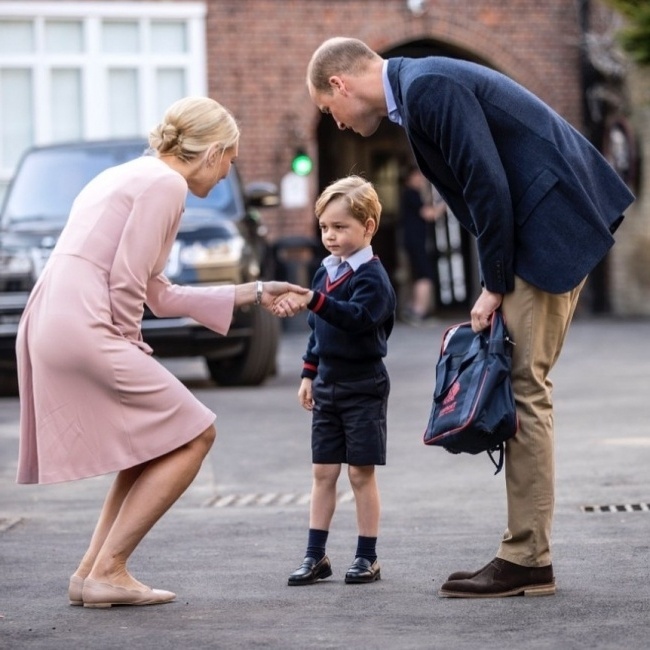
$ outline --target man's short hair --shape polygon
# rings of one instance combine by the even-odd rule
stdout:
[[[314,53],[308,65],[307,74],[307,81],[316,92],[326,93],[331,92],[329,81],[331,76],[346,73],[355,75],[364,71],[372,60],[380,57],[363,42],[357,39],[344,37],[335,37],[327,40],[320,45]]]

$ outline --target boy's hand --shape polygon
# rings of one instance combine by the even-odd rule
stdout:
[[[308,378],[303,378],[299,387],[298,396],[300,404],[308,411],[312,411],[313,407],[312,388],[312,380]]]

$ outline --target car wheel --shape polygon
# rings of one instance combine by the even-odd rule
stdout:
[[[243,352],[236,356],[228,359],[214,359],[206,358],[206,364],[210,375],[215,382],[223,386],[252,386],[261,384],[267,377],[275,372],[277,354],[280,336],[279,319],[261,307],[257,307],[250,310],[252,335],[246,340]]]

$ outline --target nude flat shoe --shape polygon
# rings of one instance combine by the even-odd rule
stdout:
[[[129,605],[136,606],[162,604],[172,601],[177,596],[173,592],[149,588],[145,591],[125,588],[87,578],[83,584],[82,598],[84,608],[108,608],[114,605]]]
[[[83,606],[82,593],[84,583],[84,579],[80,577],[74,575],[70,577],[68,594],[69,596],[69,604],[75,606]]]

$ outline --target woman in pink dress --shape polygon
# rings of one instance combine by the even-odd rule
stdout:
[[[69,219],[44,270],[32,292],[20,325],[16,346],[21,406],[18,483],[52,483],[117,472],[85,555],[70,580],[69,603],[89,607],[156,604],[174,600],[174,593],[145,586],[128,573],[127,561],[145,535],[191,484],[215,438],[215,415],[151,355],[152,349],[142,340],[141,323],[145,303],[159,317],[189,316],[220,334],[228,332],[234,308],[255,302],[271,310],[273,299],[293,286],[279,281],[200,288],[172,285],[163,273],[183,213],[187,190],[202,198],[225,176],[238,152],[239,131],[233,116],[213,99],[190,96],[173,104],[148,139],[154,154],[108,169],[89,183],[76,198]]]

